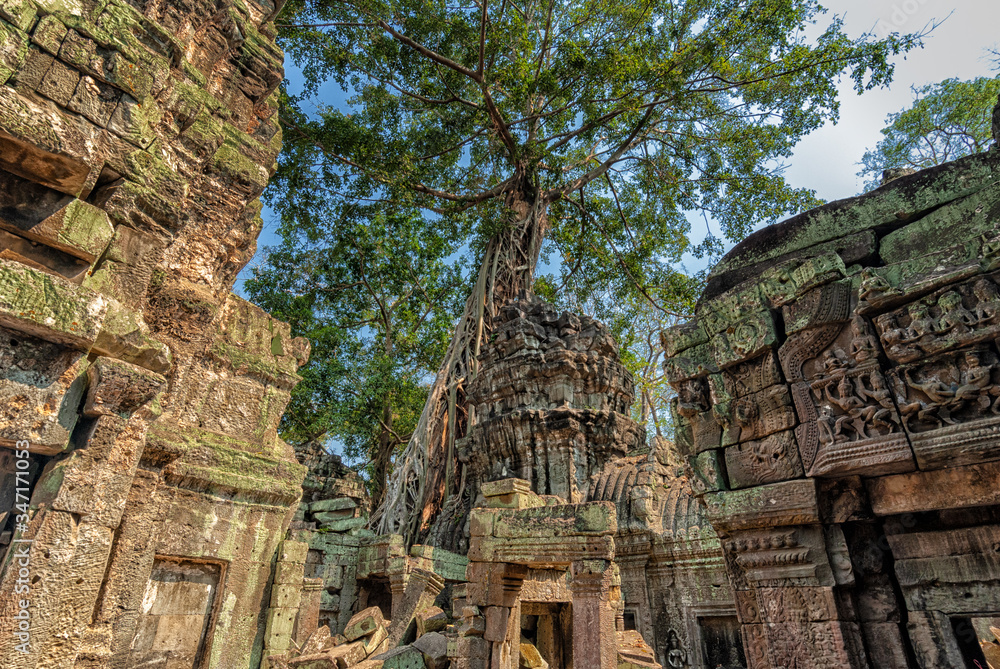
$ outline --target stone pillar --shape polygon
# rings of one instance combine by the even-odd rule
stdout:
[[[27,521],[17,531],[6,563],[25,568],[30,577],[22,579],[20,569],[5,569],[0,580],[0,665],[7,667],[72,667],[78,653],[88,653],[78,642],[86,636],[89,643],[95,639],[87,634],[101,591],[116,531],[119,527],[142,450],[143,436],[150,420],[156,416],[147,406],[165,382],[161,375],[128,363],[100,356],[87,371],[90,385],[82,413],[93,421],[78,430],[77,437],[84,446],[65,459],[50,461],[36,484]],[[24,609],[30,616],[30,643],[19,650],[18,623],[14,616]],[[19,607],[21,599],[31,603],[27,610]],[[106,645],[96,652],[106,655]]]
[[[401,597],[397,597],[394,589],[393,594],[393,615],[389,630],[390,645],[397,646],[403,639],[416,614],[434,605],[434,601],[444,588],[444,579],[430,571],[422,569],[414,569],[411,573]]]
[[[467,587],[468,604],[480,611],[484,619],[483,639],[489,644],[490,669],[517,669],[519,656],[520,624],[520,614],[519,597],[524,578],[527,574],[527,569],[521,565],[502,563],[477,563],[468,565],[469,583]],[[476,632],[469,630],[467,634]]]
[[[269,607],[266,618],[264,657],[285,652],[291,643],[300,606],[304,576],[304,565],[308,547],[306,543],[287,540],[281,543],[276,564]]]
[[[613,600],[613,563],[607,560],[583,560],[572,563],[571,580],[573,623],[573,666],[597,669],[614,669],[617,665],[616,604]]]
[[[391,620],[394,621],[400,617],[408,576],[405,566],[405,558],[404,563],[401,569],[396,567],[387,573],[392,597],[391,614]]]
[[[298,616],[296,623],[295,641],[301,645],[319,626],[319,619],[322,597],[325,590],[323,578],[304,578]]]
[[[962,653],[957,643],[948,616],[938,611],[919,611],[909,613],[907,629],[918,665],[921,669],[961,669],[966,666]]]

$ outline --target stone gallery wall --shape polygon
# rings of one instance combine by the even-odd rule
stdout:
[[[986,665],[978,642],[993,640],[989,628],[1000,611],[1000,391],[1000,152],[994,150],[889,181],[873,192],[824,206],[753,234],[715,267],[692,321],[664,333],[668,375],[679,395],[674,405],[678,447],[690,464],[691,482],[722,542],[750,666],[949,668]]]
[[[181,3],[114,0],[2,0],[0,8],[0,550],[0,666],[23,669],[153,666],[256,667],[263,649],[277,548],[298,504],[305,470],[275,430],[308,351],[307,342],[289,337],[288,327],[230,293],[237,274],[253,254],[261,226],[259,199],[280,147],[275,90],[283,75],[271,21],[279,9],[268,0],[211,0]],[[305,558],[289,543],[285,561]]]

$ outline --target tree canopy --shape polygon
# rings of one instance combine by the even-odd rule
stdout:
[[[383,210],[368,212],[356,226],[325,217],[325,212],[317,209],[315,225],[327,229],[320,242],[287,234],[283,246],[271,250],[243,286],[250,298],[276,316],[289,322],[296,336],[306,336],[312,343],[312,354],[283,417],[282,436],[294,444],[337,441],[347,458],[362,465],[374,504],[381,500],[386,477],[396,451],[409,440],[427,397],[426,387],[448,346],[455,315],[468,291],[462,265],[446,260],[455,251],[441,229],[419,218],[392,215]]]
[[[893,56],[920,43],[918,35],[848,38],[838,16],[818,22],[824,11],[815,0],[654,0],[631,3],[601,0],[510,0],[449,3],[436,0],[291,0],[278,20],[281,43],[305,77],[304,93],[284,98],[281,114],[287,146],[268,196],[281,213],[286,233],[319,242],[330,232],[326,225],[362,226],[372,204],[422,218],[429,227],[438,226],[479,266],[468,298],[418,424],[393,475],[378,529],[440,544],[472,500],[460,477],[447,478],[456,438],[464,434],[464,388],[498,307],[532,285],[556,298],[644,300],[667,313],[691,297],[691,284],[673,268],[685,252],[718,252],[720,236],[694,249],[687,238],[691,211],[712,217],[724,238],[739,239],[755,226],[816,204],[814,193],[785,184],[781,163],[801,136],[838,115],[837,81],[846,74],[859,92],[891,81]],[[322,105],[316,95],[330,81],[351,94],[346,106]],[[536,285],[536,267],[540,254],[550,273]]]
[[[915,101],[909,108],[887,115],[887,125],[882,131],[883,138],[876,146],[865,153],[858,176],[867,177],[866,189],[879,186],[883,170],[894,168],[922,169],[986,150],[992,141],[992,111],[1000,92],[1000,78],[979,77],[972,80],[947,79],[939,83],[913,88]]]

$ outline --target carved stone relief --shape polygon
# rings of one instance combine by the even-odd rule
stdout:
[[[815,476],[836,476],[858,474],[869,476],[913,470],[913,459],[889,386],[878,365],[879,346],[865,319],[856,316],[835,333],[829,325],[802,333],[802,343],[789,339],[784,348],[786,360],[795,360],[794,374],[804,380],[792,385],[792,393],[800,423],[796,433],[803,465],[808,475]]]
[[[949,464],[955,465],[995,457],[1000,451],[1000,370],[997,354],[989,346],[979,347],[940,355],[891,370],[890,376],[895,399],[900,411],[903,425],[909,435],[918,464],[924,469]]]
[[[949,286],[903,307],[877,317],[875,322],[887,356],[897,363],[907,363],[948,350],[981,343],[1000,336],[1000,295],[997,284],[998,274],[976,277],[957,286]]]
[[[803,469],[799,457],[798,449],[792,431],[788,430],[771,435],[761,440],[748,442],[726,449],[726,466],[731,486],[735,489],[792,479],[803,475]]]

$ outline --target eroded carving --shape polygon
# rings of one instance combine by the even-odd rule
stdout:
[[[945,351],[976,344],[995,338],[1000,334],[1000,322],[998,316],[1000,301],[995,275],[987,277],[980,277],[955,287],[949,287],[899,309],[877,317],[876,324],[887,354],[893,361],[907,363]]]

